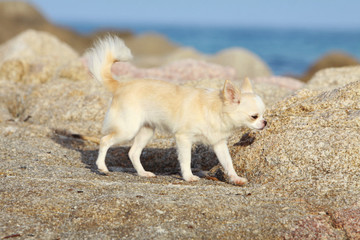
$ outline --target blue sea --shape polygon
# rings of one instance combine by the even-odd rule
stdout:
[[[265,61],[276,75],[290,75],[294,76],[303,74],[314,62],[325,54],[334,51],[342,51],[360,60],[360,28],[357,30],[338,30],[292,29],[249,27],[221,27],[179,26],[151,25],[141,24],[130,24],[121,26],[78,23],[66,23],[66,25],[81,33],[87,34],[102,28],[124,30],[129,30],[136,34],[151,32],[156,32],[164,35],[172,41],[180,45],[193,47],[199,51],[208,54],[213,54],[224,49],[232,47],[243,47],[255,53]]]

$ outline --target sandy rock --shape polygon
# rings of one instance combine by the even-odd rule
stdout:
[[[346,175],[358,173],[360,167],[357,157],[359,153],[358,143],[360,139],[359,129],[360,125],[359,98],[360,81],[326,92],[317,91],[301,90],[294,95],[272,106],[266,114],[269,125],[265,130],[254,134],[253,138],[258,139],[248,148],[234,148],[237,169],[256,181],[267,181],[288,178],[301,178],[310,179],[314,176]]]
[[[260,132],[240,131],[230,139],[230,150],[236,169],[240,175],[245,176],[252,182],[261,183],[274,183],[276,190],[286,195],[299,197],[298,201],[305,201],[317,212],[311,217],[300,218],[292,223],[292,230],[283,236],[287,239],[302,239],[306,237],[344,239],[344,233],[336,230],[332,227],[336,224],[346,231],[346,236],[352,235],[351,239],[357,239],[356,227],[358,220],[358,199],[360,195],[359,173],[360,167],[359,157],[360,125],[360,80],[344,86],[327,91],[312,91],[304,89],[272,106],[267,113],[268,127]],[[222,172],[221,167],[217,166],[210,171],[210,175],[222,179],[226,178]],[[324,215],[331,212],[339,218],[334,222],[334,217],[330,218]],[[347,212],[340,209],[352,209]]]
[[[13,39],[0,46],[0,78],[16,82],[31,83],[40,83],[48,81],[54,77],[58,68],[63,65],[77,58],[78,54],[67,45],[48,33],[31,30],[27,30],[17,36]]]
[[[76,82],[66,79],[57,79],[40,85],[35,85],[28,95],[26,96],[24,116],[30,118],[29,122],[39,125],[43,125],[53,129],[64,130],[75,133],[100,136],[101,126],[105,115],[106,109],[112,96],[101,85],[91,81],[84,81]]]
[[[307,71],[300,79],[305,82],[307,82],[319,71],[323,69],[330,68],[335,68],[339,67],[352,66],[359,65],[360,63],[357,59],[353,57],[348,54],[341,52],[330,52],[323,56],[318,59]]]
[[[208,61],[225,66],[233,67],[236,71],[238,78],[253,77],[262,77],[271,75],[271,71],[269,67],[257,56],[249,51],[245,49],[239,48],[232,48],[221,51],[215,55],[208,58]]]
[[[98,146],[65,136],[45,126],[21,122],[10,122],[6,124],[0,124],[0,192],[0,206],[1,238],[10,238],[15,235],[21,238],[88,238],[105,239],[116,238],[139,239],[187,239],[192,238],[237,239],[240,235],[242,239],[293,239],[299,235],[303,240],[307,236],[339,237],[339,239],[346,239],[345,231],[341,224],[336,226],[331,217],[327,216],[327,209],[320,205],[325,198],[331,199],[334,208],[342,204],[359,200],[349,195],[341,198],[328,191],[326,195],[319,195],[316,189],[320,185],[314,185],[312,192],[313,197],[307,198],[298,188],[308,189],[309,185],[302,186],[302,182],[283,185],[274,182],[261,184],[250,183],[242,188],[221,182],[208,180],[203,177],[199,182],[191,183],[183,181],[177,171],[166,172],[174,156],[172,149],[160,148],[151,148],[145,153],[143,162],[147,169],[151,166],[159,170],[158,177],[149,179],[136,176],[125,153],[128,148],[116,147],[109,151],[107,164],[111,165],[112,172],[107,176],[96,173],[95,164]],[[329,190],[339,187],[335,180]],[[354,215],[339,215],[339,223],[347,216]],[[200,148],[193,153],[205,151]],[[166,162],[157,161],[159,157]]]
[[[359,175],[360,165],[358,159],[360,149],[358,145],[360,138],[359,128],[360,124],[360,114],[359,109],[360,105],[360,80],[330,91],[318,91],[302,90],[290,97],[273,105],[267,112],[268,127],[260,132],[255,132],[242,136],[243,131],[236,136],[241,140],[230,149],[233,157],[237,171],[252,181],[260,183],[275,182],[286,191],[290,190],[305,198],[313,204],[331,210],[334,206],[341,207],[346,207],[342,199],[351,204],[357,202],[356,198],[360,195],[359,186]],[[215,167],[211,172],[218,177],[222,177],[221,168]]]
[[[230,149],[238,172],[249,178],[250,182],[241,188],[219,181],[221,171],[217,171],[216,178],[202,178],[199,182],[191,183],[185,182],[180,178],[174,141],[160,137],[153,139],[142,155],[142,162],[145,168],[156,173],[158,177],[149,179],[136,176],[135,172],[127,155],[129,148],[125,146],[111,148],[107,155],[107,164],[112,172],[107,177],[97,173],[95,163],[99,146],[75,138],[69,133],[92,134],[99,132],[103,115],[110,97],[102,87],[92,82],[57,79],[43,84],[27,85],[24,91],[16,86],[21,84],[8,81],[0,88],[0,96],[11,99],[11,94],[6,95],[6,89],[24,96],[24,112],[19,116],[26,116],[27,120],[0,122],[0,195],[0,215],[1,239],[16,236],[23,238],[76,238],[181,239],[198,238],[235,239],[240,236],[244,239],[302,239],[310,237],[342,239],[351,238],[356,239],[360,191],[360,182],[357,146],[359,133],[353,129],[359,128],[358,100],[359,81],[328,92],[304,90],[274,105],[268,112],[269,127],[261,132],[244,134],[248,130],[241,130],[230,139]],[[212,150],[203,146],[195,146],[192,152],[194,173],[204,176],[209,168],[218,163]]]
[[[26,98],[27,94],[32,90],[28,86],[23,84],[9,81],[0,80],[0,122],[15,121],[27,121],[26,116],[24,116],[24,112],[26,107]]]
[[[68,62],[68,63],[61,66],[57,69],[57,76],[60,78],[70,79],[76,81],[84,80],[88,80],[90,77],[89,71],[88,71],[86,59],[82,58],[78,58]]]
[[[344,85],[355,81],[359,81],[360,79],[360,66],[355,66],[353,67],[331,68],[322,70],[316,73],[312,79],[307,83],[306,88],[310,89],[319,90],[330,90]]]
[[[318,239],[344,239],[346,235],[339,230],[333,228],[331,224],[332,224],[328,216],[309,216],[303,219],[298,220],[290,233],[285,234],[284,239],[289,240]]]

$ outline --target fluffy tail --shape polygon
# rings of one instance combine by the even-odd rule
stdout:
[[[130,49],[126,47],[123,41],[119,37],[115,36],[108,35],[107,37],[98,40],[94,45],[86,54],[88,61],[88,67],[94,78],[98,81],[104,84],[111,92],[115,91],[116,87],[120,84],[117,80],[113,78],[111,71],[111,67],[114,62],[119,61],[127,61],[132,59],[132,55]]]

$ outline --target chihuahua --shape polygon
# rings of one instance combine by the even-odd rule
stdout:
[[[132,60],[132,53],[118,37],[109,35],[95,43],[94,47],[87,52],[89,64],[89,69],[95,79],[102,83],[112,93],[113,97],[105,118],[102,130],[103,136],[100,141],[99,153],[96,164],[100,172],[108,173],[105,161],[107,150],[115,144],[123,144],[134,141],[128,155],[139,176],[154,177],[153,173],[145,170],[140,161],[141,152],[153,136],[156,129],[170,133],[175,137],[179,162],[183,179],[187,181],[196,181],[200,179],[191,172],[191,152],[192,144],[199,142],[211,146],[229,178],[230,182],[237,185],[242,185],[248,182],[246,178],[239,177],[234,169],[226,141],[234,129],[245,126],[252,129],[263,130],[267,123],[263,117],[265,106],[260,97],[254,94],[250,80],[245,78],[239,90],[231,81],[225,81],[223,88],[219,90],[211,90],[178,85],[164,81],[147,79],[134,79],[126,81],[118,81],[112,76],[111,68],[114,62]]]

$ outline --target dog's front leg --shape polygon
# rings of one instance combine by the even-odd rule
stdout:
[[[200,178],[192,174],[191,167],[191,151],[192,143],[188,136],[184,135],[176,135],[176,140],[178,155],[182,176],[185,181],[198,181]]]
[[[239,177],[235,171],[229,151],[227,146],[227,142],[225,141],[221,141],[213,146],[214,151],[220,163],[223,167],[225,171],[225,173],[229,176],[230,182],[235,184],[238,185],[243,185],[247,183],[247,179],[245,178]]]

